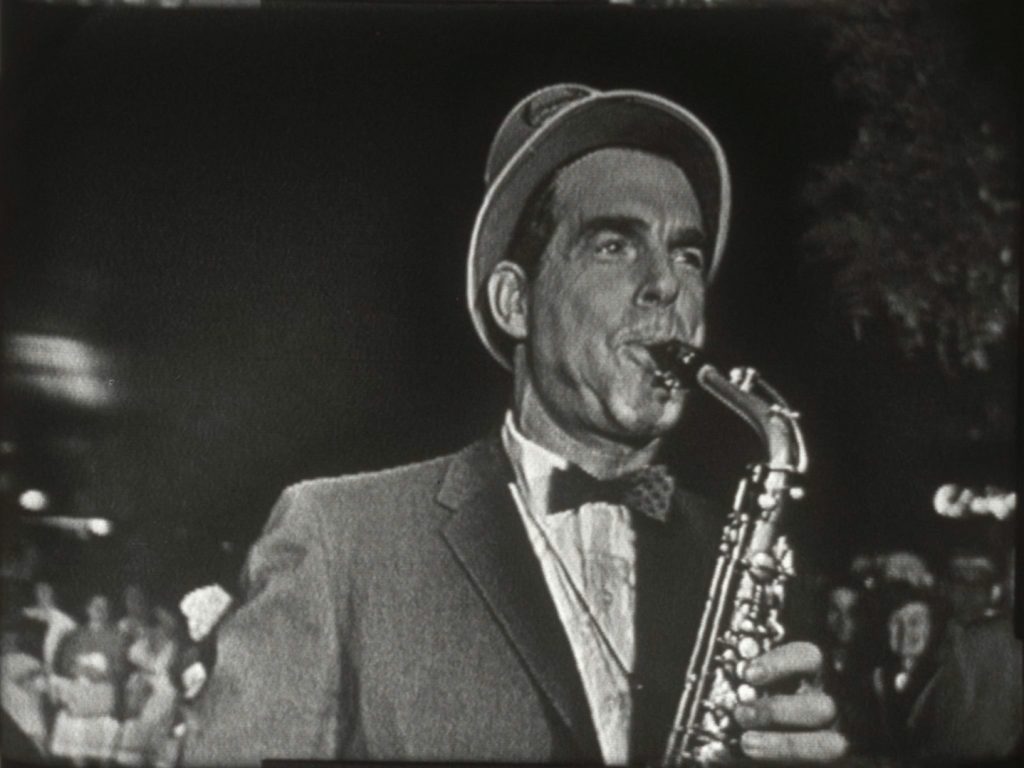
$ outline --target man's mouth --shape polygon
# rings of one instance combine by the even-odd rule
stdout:
[[[637,358],[644,369],[651,375],[653,386],[673,393],[680,390],[684,387],[680,374],[681,367],[680,356],[693,348],[675,339],[658,340],[637,342],[632,345],[637,351]]]
[[[671,341],[648,346],[647,350],[655,365],[654,382],[656,387],[664,388],[670,392],[674,393],[682,389],[682,383],[677,372],[678,367],[675,363],[675,356],[674,349],[678,342]]]

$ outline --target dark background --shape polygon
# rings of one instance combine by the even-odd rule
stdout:
[[[700,115],[720,138],[733,169],[733,229],[710,309],[710,351],[723,365],[754,364],[802,411],[812,456],[809,503],[794,515],[797,544],[812,567],[838,566],[847,554],[864,546],[939,546],[931,495],[939,482],[1014,484],[1015,444],[951,438],[942,424],[968,408],[945,384],[885,350],[860,347],[832,317],[828,275],[802,266],[796,244],[807,223],[798,199],[811,166],[841,156],[854,138],[856,107],[835,97],[817,9],[677,12],[581,7],[292,5],[255,11],[78,10],[12,2],[4,17],[4,330],[46,332],[82,338],[115,354],[117,407],[90,413],[9,391],[3,402],[4,431],[18,441],[22,476],[53,491],[59,512],[108,516],[119,525],[111,540],[81,546],[64,543],[56,570],[83,584],[138,577],[169,591],[216,577],[230,582],[280,489],[303,478],[380,468],[453,450],[496,427],[508,400],[508,379],[477,342],[464,307],[464,261],[489,141],[508,108],[531,90],[556,81],[650,90],[678,101]],[[741,425],[705,402],[673,449],[686,473],[727,499],[752,446]],[[1020,40],[1013,3],[952,4],[980,71],[1014,61]]]

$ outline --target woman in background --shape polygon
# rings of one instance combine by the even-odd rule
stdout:
[[[880,663],[878,650],[879,640],[875,617],[871,610],[873,596],[852,580],[837,581],[827,593],[825,609],[825,633],[821,645],[825,660],[823,672],[827,688],[833,693],[838,710],[838,723],[850,743],[851,752],[864,753],[871,751],[877,742],[878,734],[877,708],[872,689],[872,672]]]
[[[943,628],[943,615],[930,590],[903,584],[889,584],[885,589],[887,645],[885,657],[881,665],[874,670],[872,684],[881,719],[884,752],[910,758],[918,755],[922,747],[919,723],[924,703],[939,668],[938,647]]]
[[[129,648],[149,631],[152,625],[152,613],[148,599],[144,590],[137,584],[129,584],[123,591],[122,597],[125,613],[117,624],[118,630],[122,635],[125,648]]]
[[[95,594],[88,600],[86,611],[88,622],[69,635],[59,653],[56,676],[51,681],[51,695],[58,709],[53,729],[50,752],[56,757],[65,757],[78,765],[90,760],[106,761],[111,756],[118,733],[117,708],[117,694],[123,667],[121,636],[111,621],[109,601],[104,595]]]
[[[26,607],[21,611],[25,617],[46,624],[42,650],[44,667],[48,674],[55,670],[57,654],[64,639],[77,628],[78,624],[58,607],[52,585],[46,582],[37,582],[34,587],[36,603]]]

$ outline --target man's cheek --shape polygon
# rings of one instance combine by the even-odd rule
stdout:
[[[595,332],[595,323],[589,307],[578,301],[566,302],[565,309],[560,318],[560,334],[563,344],[563,352],[569,357],[590,366],[599,359],[603,352],[600,335]]]
[[[699,346],[703,344],[705,337],[705,306],[703,289],[692,289],[688,291],[684,288],[679,300],[679,316],[684,324],[682,330],[688,338],[689,342]]]

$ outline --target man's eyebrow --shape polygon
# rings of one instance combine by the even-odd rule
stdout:
[[[590,236],[602,231],[609,231],[626,235],[644,234],[648,228],[647,224],[641,219],[629,216],[620,216],[610,215],[608,216],[600,216],[584,221],[581,230],[581,236]]]
[[[699,228],[692,226],[688,226],[672,233],[669,239],[670,247],[706,246],[707,242],[707,238],[704,232]]]
[[[642,219],[630,216],[609,215],[596,217],[585,221],[581,228],[581,236],[591,236],[602,231],[610,231],[625,235],[642,235],[648,231],[649,225]],[[695,226],[687,226],[671,233],[669,240],[670,247],[704,246],[707,240],[706,236],[702,230]]]

